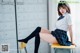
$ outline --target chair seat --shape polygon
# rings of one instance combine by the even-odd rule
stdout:
[[[67,46],[63,46],[57,43],[56,44],[52,44],[51,47],[54,48],[64,48],[71,49],[75,48],[75,45]]]

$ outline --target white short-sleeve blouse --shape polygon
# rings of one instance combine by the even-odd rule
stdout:
[[[65,17],[60,20],[57,20],[56,25],[56,29],[60,29],[66,31],[68,31],[68,26],[71,25],[72,25],[71,17],[69,13],[65,13],[63,16]]]

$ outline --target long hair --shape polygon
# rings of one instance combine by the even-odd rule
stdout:
[[[67,14],[68,13],[72,13],[70,12],[70,8],[67,2],[65,1],[60,1],[58,4],[58,15],[61,16],[62,15],[59,10],[61,7],[65,9],[66,9]]]

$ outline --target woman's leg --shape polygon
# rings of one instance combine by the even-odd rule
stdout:
[[[46,29],[41,28],[41,29],[40,33],[36,34],[35,39],[35,46],[34,53],[38,53],[38,51],[40,43],[40,38],[48,42],[49,43],[58,43],[55,37],[51,35],[51,33]]]
[[[38,32],[35,37],[35,47],[34,45],[35,49],[34,47],[34,53],[38,53],[38,51],[40,43],[40,37]]]
[[[38,35],[41,30],[41,27],[37,27],[29,36],[23,39],[17,41],[26,43],[29,42],[27,41],[36,36],[36,33],[38,33]]]
[[[56,39],[52,34],[46,33],[39,33],[40,37],[40,38],[49,43],[58,43]]]
[[[50,34],[51,33],[48,29],[44,28],[41,28],[40,34],[41,33],[46,33]]]
[[[17,41],[27,43],[28,41],[29,40],[37,35],[35,34],[41,32],[46,33],[44,32],[49,33],[47,29],[42,29],[41,27],[37,27],[29,36],[23,39]]]
[[[58,43],[56,39],[51,33],[49,30],[41,28],[41,32],[39,34],[41,39],[43,39],[43,40],[48,42],[49,43]]]
[[[51,40],[52,42],[56,42],[56,40],[55,37],[52,38],[52,36],[48,36],[48,35],[51,35],[50,32],[47,29],[44,29],[40,27],[38,27],[27,37],[25,39],[18,40],[19,42],[25,42],[26,43],[28,42],[28,40],[30,40],[31,38],[35,37],[35,50],[34,50],[34,53],[38,53],[38,49],[40,44],[40,38],[41,38],[46,41],[51,43]],[[51,37],[49,41],[47,40],[47,38]],[[47,36],[44,35],[47,35]],[[40,32],[40,33],[39,33]],[[47,38],[46,37],[47,37]],[[52,41],[53,40],[53,41]]]

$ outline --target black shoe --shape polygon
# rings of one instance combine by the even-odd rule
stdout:
[[[26,43],[28,42],[24,39],[22,39],[17,41]]]
[[[17,41],[21,42],[25,42],[25,40],[23,39]]]

